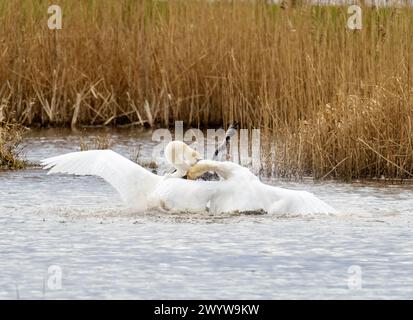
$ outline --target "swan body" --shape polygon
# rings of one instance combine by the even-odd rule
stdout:
[[[177,178],[171,179],[165,179],[161,176],[152,173],[135,163],[110,150],[91,150],[80,152],[74,152],[42,160],[43,169],[50,169],[48,174],[61,173],[80,175],[93,175],[101,177],[115,188],[125,203],[139,210],[145,210],[153,208],[160,208],[170,211],[204,212],[208,211],[214,213],[263,210],[271,214],[296,214],[335,213],[334,209],[310,193],[303,191],[295,191],[276,187],[264,184],[246,168],[231,162],[219,162],[211,160],[202,160],[193,166],[188,173],[193,179],[207,170],[216,171],[223,180],[217,181],[210,181],[190,180]]]

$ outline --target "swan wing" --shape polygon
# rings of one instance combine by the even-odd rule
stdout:
[[[139,201],[142,205],[145,200],[146,195],[152,191],[161,178],[117,153],[111,150],[90,150],[88,151],[74,152],[42,160],[41,165],[46,169],[50,169],[48,174],[61,173],[80,175],[92,175],[101,177],[115,188],[120,195],[123,201],[136,204]]]
[[[265,185],[262,189],[264,194],[267,194],[268,197],[273,200],[271,204],[268,208],[268,212],[275,214],[309,215],[316,214],[336,214],[337,212],[334,208],[327,204],[312,193],[306,191],[292,190],[271,186]]]
[[[263,183],[246,168],[231,162],[220,162],[212,160],[202,160],[188,170],[188,179],[195,179],[207,171],[214,171],[223,179],[217,185],[218,190],[214,194],[211,200],[211,210],[216,212],[264,210],[269,213],[284,214],[301,214],[336,213],[335,209],[328,205],[311,193],[304,191],[289,190],[268,185]]]

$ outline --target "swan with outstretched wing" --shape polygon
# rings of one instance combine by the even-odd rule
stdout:
[[[255,211],[262,210],[268,213],[285,214],[335,213],[334,209],[310,193],[303,191],[297,191],[280,188],[264,184],[246,168],[231,162],[220,162],[212,160],[200,160],[188,170],[188,179],[175,178],[171,177],[167,178],[152,173],[137,164],[110,150],[92,150],[88,151],[70,153],[46,159],[41,162],[45,169],[50,169],[48,174],[61,173],[80,175],[92,175],[101,177],[115,188],[125,203],[139,210],[158,208],[174,211],[203,212],[207,211],[215,213]],[[207,171],[215,171],[222,179],[218,181],[208,181],[190,180],[195,179]]]

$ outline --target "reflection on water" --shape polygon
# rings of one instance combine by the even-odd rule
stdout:
[[[40,168],[21,171],[0,172],[0,298],[302,298],[413,298],[413,242],[411,234],[413,200],[412,195],[413,187],[400,185],[321,183],[305,182],[295,183],[271,180],[266,182],[286,187],[311,191],[341,212],[339,216],[289,217],[236,214],[215,215],[211,214],[171,214],[160,211],[138,213],[123,207],[118,196],[111,187],[99,178],[58,175],[48,176]],[[78,150],[80,135],[67,131],[43,130],[34,132],[27,138],[25,152],[28,160],[37,161],[45,157]],[[150,133],[139,130],[110,131],[115,150],[127,156],[132,156],[139,144],[143,145],[143,157],[150,157],[151,147],[158,143],[150,141]],[[48,268],[53,264],[62,268],[62,289],[53,290],[47,286]],[[349,290],[349,266],[361,266],[362,290]],[[91,131],[89,135],[102,133]]]

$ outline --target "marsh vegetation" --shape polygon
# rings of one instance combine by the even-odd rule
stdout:
[[[25,161],[21,160],[20,153],[20,144],[22,141],[23,133],[26,129],[17,124],[12,124],[8,123],[2,124],[0,122],[0,169],[21,169],[26,167],[28,163]]]
[[[365,177],[407,178],[413,177],[413,70],[413,10],[410,6],[378,8],[362,6],[363,29],[350,31],[346,26],[349,17],[346,6],[271,5],[263,1],[131,1],[92,0],[79,2],[66,0],[56,1],[62,8],[64,16],[62,30],[48,30],[47,25],[47,1],[3,1],[0,5],[0,84],[1,114],[6,120],[29,126],[133,125],[169,127],[176,120],[183,120],[186,125],[200,128],[221,126],[237,120],[243,128],[259,128],[266,143],[262,144],[269,161],[276,162],[278,175],[312,175],[317,178],[334,177],[345,179]]]

